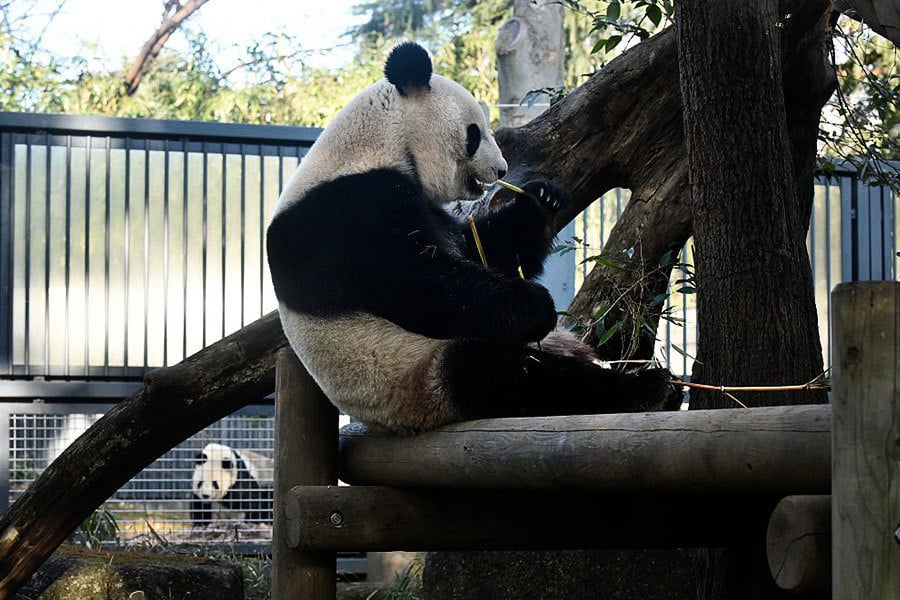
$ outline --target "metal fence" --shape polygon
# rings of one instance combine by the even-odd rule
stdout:
[[[240,545],[268,545],[271,541],[271,519],[272,475],[271,464],[257,472],[258,504],[264,508],[264,518],[247,518],[247,512],[261,512],[255,505],[227,498],[210,502],[209,512],[191,513],[192,502],[199,499],[194,493],[192,484],[199,454],[211,443],[225,445],[237,454],[273,457],[274,412],[272,405],[248,407],[221,420],[164,454],[115,493],[103,506],[115,517],[118,527],[118,541],[123,544],[192,543]],[[110,404],[62,404],[0,403],[0,421],[7,437],[8,460],[0,463],[6,472],[0,471],[0,510],[5,510],[5,501],[13,502],[37,476],[73,441],[110,408]]]
[[[264,227],[282,186],[319,132],[307,128],[0,113],[0,257],[0,375],[9,378],[135,378],[153,367],[169,365],[236,330],[276,307],[264,255]]]

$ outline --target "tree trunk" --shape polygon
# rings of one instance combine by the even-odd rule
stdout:
[[[814,72],[802,81],[806,84],[822,73],[821,60],[811,49],[822,49],[822,33],[828,9],[824,1],[801,4],[803,20],[816,26],[787,32],[784,43],[797,43],[799,51],[785,62],[787,85],[782,83],[782,30],[792,25],[774,0],[751,3],[730,0],[710,4],[693,0],[675,4],[685,133],[690,174],[700,337],[692,380],[717,385],[772,385],[807,382],[823,371],[809,259],[805,244],[812,194],[812,178],[821,86],[804,90],[792,79],[809,67]],[[700,598],[784,598],[767,571],[764,541],[765,515],[747,515],[759,521],[759,539],[737,541],[730,547],[700,551],[699,558],[706,571]],[[822,390],[748,395],[740,399],[749,406],[827,402]],[[722,393],[692,391],[691,408],[734,407],[734,402]]]
[[[501,127],[515,127],[525,124],[543,112],[550,98],[550,94],[535,94],[533,103],[527,96],[532,91],[562,88],[564,77],[563,13],[562,4],[548,1],[513,0],[513,17],[507,21],[499,31],[496,43]]]
[[[823,371],[809,260],[805,246],[810,198],[799,199],[794,170],[807,163],[809,149],[799,133],[796,154],[792,149],[787,127],[781,61],[778,2],[745,3],[736,0],[716,3],[686,2],[678,4],[679,65],[685,112],[685,129],[690,169],[700,336],[693,381],[717,385],[792,384],[807,382]],[[759,393],[744,398],[746,404],[769,405],[825,402],[824,392]],[[734,407],[733,402],[718,392],[692,392],[692,408]]]

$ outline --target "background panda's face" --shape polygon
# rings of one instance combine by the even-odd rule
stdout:
[[[437,75],[432,75],[429,87],[409,92],[398,99],[402,112],[405,141],[426,196],[433,202],[442,203],[462,199],[478,199],[484,193],[484,184],[492,182],[506,173],[507,165],[490,131],[488,120],[482,108],[470,93],[457,83]]]
[[[205,446],[201,452],[197,454],[192,483],[194,494],[198,497],[211,500],[221,500],[238,479],[238,457],[230,447],[219,444],[212,443]]]

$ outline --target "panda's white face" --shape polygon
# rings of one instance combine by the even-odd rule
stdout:
[[[434,203],[478,199],[484,194],[484,184],[493,182],[507,172],[507,164],[490,131],[486,115],[472,95],[460,85],[439,75],[431,75],[429,88],[411,92],[397,99],[402,115],[405,140],[416,170],[427,197]]]
[[[387,78],[367,87],[345,106],[320,135],[288,183],[275,209],[276,213],[298,200],[312,187],[345,176],[381,169],[395,169],[419,180],[428,202],[436,205],[481,198],[485,184],[493,182],[507,171],[507,164],[490,131],[487,116],[473,96],[459,84],[431,72],[431,62],[424,50],[414,45],[402,45],[392,53],[385,68]]]
[[[238,458],[232,449],[222,444],[211,443],[206,445],[196,458],[196,463],[192,479],[193,491],[197,497],[210,500],[221,500],[238,479]]]

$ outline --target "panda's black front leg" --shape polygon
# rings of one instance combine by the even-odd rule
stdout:
[[[568,197],[564,190],[546,180],[534,180],[522,185],[524,194],[516,194],[512,201],[498,209],[476,219],[476,226],[483,245],[489,267],[515,275],[521,266],[523,276],[530,279],[540,274],[543,269],[543,263],[550,249],[554,236],[553,220],[557,211],[568,202]],[[468,254],[479,261],[473,234],[467,230]]]
[[[212,523],[213,519],[213,513],[214,509],[213,505],[209,502],[202,500],[196,496],[192,496],[189,509],[191,524],[194,526],[203,526]]]

